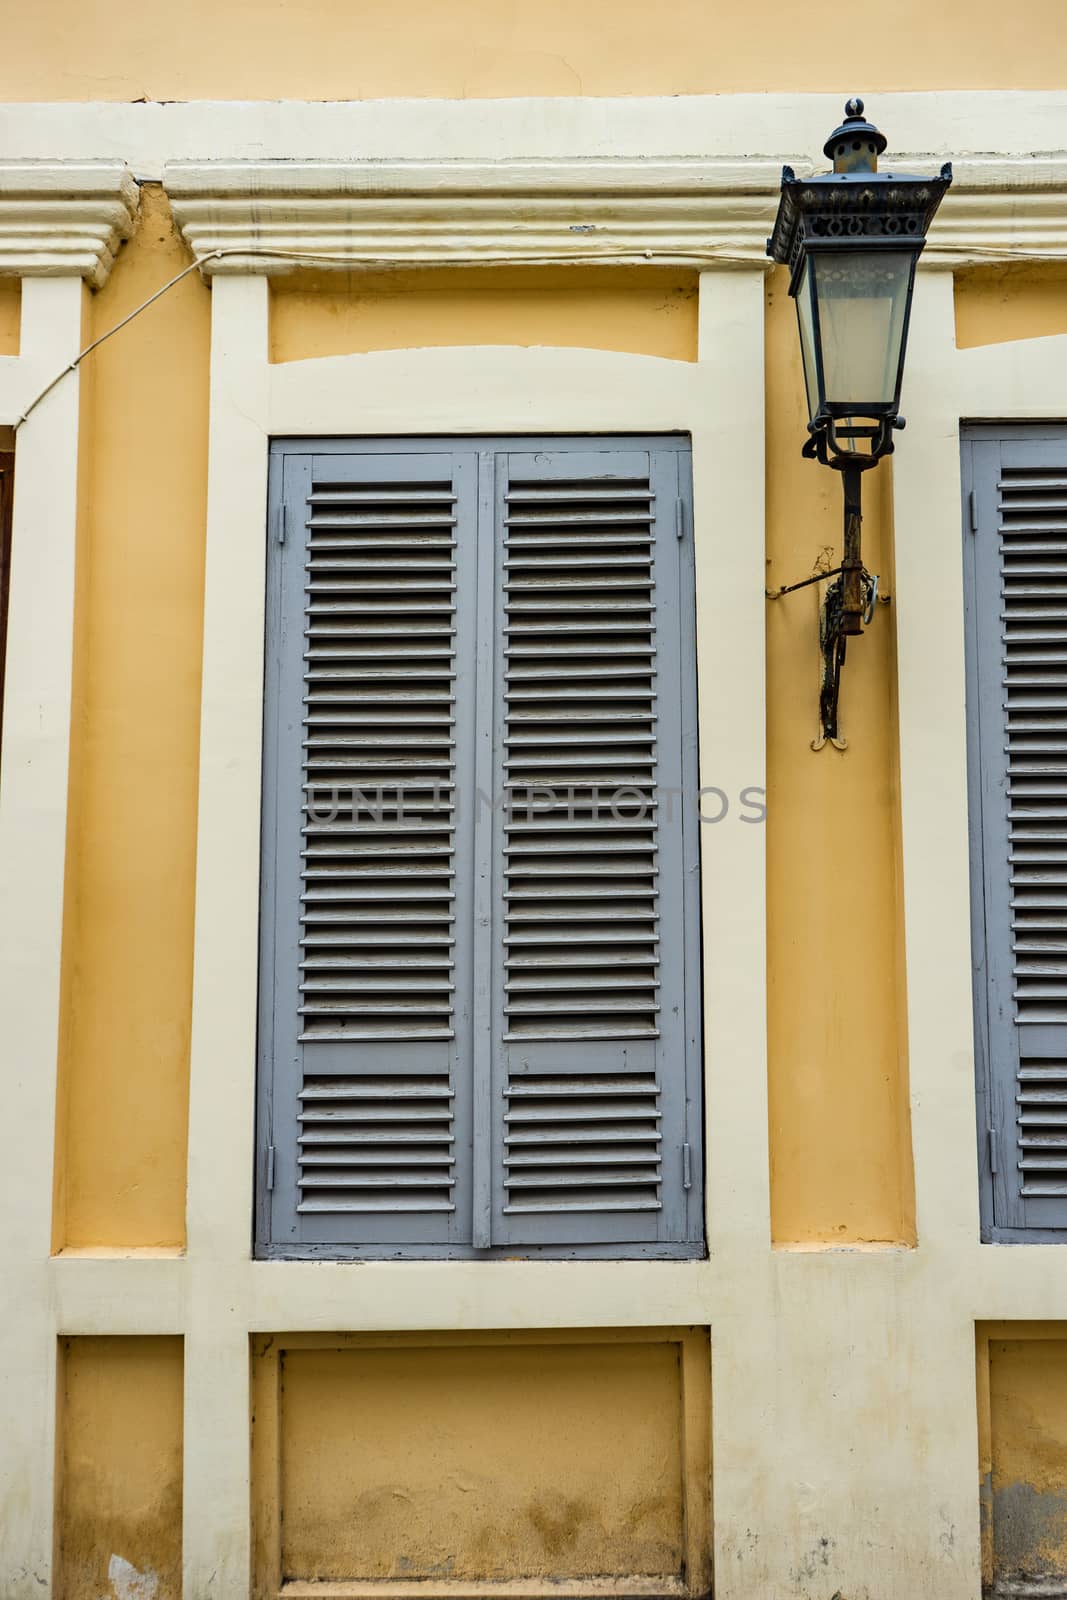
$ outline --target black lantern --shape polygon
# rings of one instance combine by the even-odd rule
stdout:
[[[809,437],[803,453],[842,472],[845,506],[844,558],[841,567],[819,577],[839,575],[826,594],[822,625],[824,672],[821,705],[822,737],[841,745],[837,735],[837,692],[847,635],[860,633],[873,605],[874,580],[864,570],[860,553],[861,474],[893,449],[893,430],[905,425],[898,412],[916,263],[924,245],[927,229],[952,179],[947,163],[937,179],[878,172],[878,157],[886,150],[886,137],[864,117],[863,101],[852,98],[845,107],[845,119],[823,146],[834,171],[808,179],[797,179],[791,168],[784,167],[779,208],[767,251],[775,261],[790,266],[790,293],[796,302],[809,416]]]

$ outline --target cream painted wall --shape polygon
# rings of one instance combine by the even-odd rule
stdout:
[[[332,99],[413,96],[459,97],[725,93],[776,89],[848,92],[898,89],[1062,87],[1067,78],[1067,45],[1059,0],[1024,0],[1009,9],[993,0],[901,0],[890,16],[822,17],[789,0],[770,0],[757,15],[732,0],[678,0],[665,14],[650,10],[645,0],[544,0],[535,8],[510,0],[413,0],[401,10],[389,1],[281,0],[267,7],[249,0],[190,0],[179,14],[164,0],[110,0],[94,8],[68,0],[40,0],[11,13],[0,70],[0,100]]]

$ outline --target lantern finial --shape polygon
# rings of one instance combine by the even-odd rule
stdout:
[[[845,121],[831,134],[824,147],[824,154],[834,162],[834,173],[863,172],[877,172],[878,156],[885,150],[887,143],[885,136],[864,117],[864,101],[857,96],[849,99],[845,106]]]

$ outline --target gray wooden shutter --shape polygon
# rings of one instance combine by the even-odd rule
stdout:
[[[688,454],[679,448],[631,449],[604,442],[497,457],[496,516],[502,532],[498,611],[497,738],[500,774],[510,805],[495,812],[496,921],[500,931],[493,991],[492,1244],[654,1246],[700,1239],[702,1231],[695,702]]]
[[[257,1247],[277,1255],[697,1254],[703,1237],[695,634],[688,442],[654,441],[280,441],[272,456],[265,690]]]
[[[332,1251],[338,1246],[450,1245],[470,1237],[470,1010],[471,874],[456,871],[457,854],[470,849],[455,814],[457,773],[471,760],[474,615],[467,565],[473,571],[477,462],[471,453],[422,453],[409,447],[372,454],[276,451],[268,576],[261,1054],[273,1090],[266,1109],[260,1226],[270,1244]]]
[[[964,444],[965,490],[972,496],[964,522],[968,638],[971,820],[979,1090],[987,1236],[1033,1236],[1067,1227],[1067,430],[1060,428],[974,429]]]

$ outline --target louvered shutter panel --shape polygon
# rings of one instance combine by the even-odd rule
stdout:
[[[510,804],[495,813],[496,921],[500,932],[493,988],[492,1240],[494,1244],[649,1246],[701,1237],[697,828],[693,609],[687,454],[680,450],[611,448],[606,444],[498,456],[495,509],[499,528],[497,745],[500,777]]]
[[[470,452],[420,453],[407,448],[389,454],[276,453],[268,576],[261,1019],[262,1068],[269,1081],[260,1226],[270,1244],[298,1247],[450,1245],[470,1238],[470,840],[455,808],[457,773],[469,764],[472,741],[473,603],[470,596],[475,540],[477,460]]]
[[[1067,1228],[1067,429],[1041,429],[1038,437],[975,438],[968,446],[977,532],[966,533],[971,787],[976,950],[976,1018],[989,1128],[981,1130],[992,1198],[992,1232]]]

